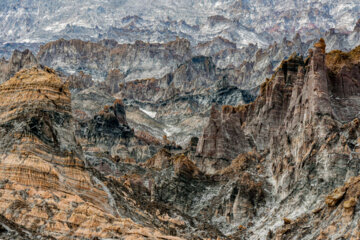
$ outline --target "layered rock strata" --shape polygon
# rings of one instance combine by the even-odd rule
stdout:
[[[94,237],[107,238],[141,239],[149,237],[153,238],[178,239],[173,237],[168,238],[159,231],[152,228],[145,227],[131,220],[128,216],[139,219],[145,219],[138,214],[152,216],[142,210],[135,210],[136,203],[128,202],[120,205],[120,201],[126,198],[121,186],[110,191],[111,183],[94,170],[88,169],[82,153],[81,147],[75,139],[75,126],[71,111],[70,93],[67,85],[62,82],[51,69],[42,70],[34,68],[22,71],[0,86],[0,94],[2,101],[0,107],[0,132],[1,136],[0,177],[0,214],[9,221],[1,226],[13,222],[23,228],[29,234],[40,235],[48,235],[58,239],[73,239],[84,238],[89,239]],[[148,226],[152,225],[142,220],[137,220]],[[127,211],[134,211],[130,216]]]

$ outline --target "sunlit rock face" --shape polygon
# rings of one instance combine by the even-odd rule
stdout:
[[[67,85],[62,82],[51,69],[40,70],[36,68],[27,70],[22,70],[9,80],[0,86],[0,94],[1,98],[0,115],[1,152],[0,159],[0,214],[10,222],[3,222],[6,226],[13,222],[20,225],[36,235],[50,236],[55,238],[64,239],[101,237],[108,238],[117,238],[121,236],[125,238],[162,237],[161,232],[142,227],[131,220],[120,216],[119,210],[110,192],[103,182],[91,172],[87,171],[80,145],[75,140],[74,120],[71,113],[70,93]]]

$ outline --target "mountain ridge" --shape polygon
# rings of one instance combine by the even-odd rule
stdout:
[[[37,0],[17,2],[3,2],[0,6],[3,10],[0,14],[0,19],[3,23],[0,36],[0,41],[5,49],[14,49],[13,43],[26,45],[34,50],[44,43],[61,38],[71,39],[78,38],[83,40],[98,41],[104,39],[114,39],[121,43],[133,43],[137,40],[142,40],[148,42],[166,42],[174,40],[177,36],[188,39],[193,45],[210,40],[217,37],[223,37],[235,43],[239,47],[253,43],[263,47],[281,39],[285,34],[291,38],[299,32],[306,41],[318,38],[329,28],[338,28],[345,32],[354,26],[358,18],[359,3],[349,0],[336,2],[328,0],[320,2],[312,1],[304,2],[300,0],[288,1],[282,0],[260,1],[250,1],[228,0],[195,2],[191,1],[147,1],[145,5],[143,1],[132,1],[92,0],[86,4],[64,0],[56,3],[44,2]],[[73,8],[77,9],[77,15],[72,10]]]

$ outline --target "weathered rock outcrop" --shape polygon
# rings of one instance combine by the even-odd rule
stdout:
[[[133,44],[105,44],[105,41],[96,43],[77,40],[67,40],[62,39],[48,43],[41,47],[37,56],[39,62],[45,65],[69,74],[82,70],[91,75],[97,80],[105,80],[108,74],[112,75],[111,71],[118,70],[125,76],[118,80],[120,84],[123,78],[127,81],[137,79],[155,77],[161,77],[171,71],[190,57],[190,42],[184,39],[180,39],[164,44],[151,44],[140,41],[137,41]]]
[[[33,55],[31,51],[27,50],[25,50],[22,52],[15,50],[12,55],[11,58],[7,61],[3,58],[0,62],[0,83],[2,83],[7,80],[11,77],[15,75],[19,70],[34,67],[39,65],[37,60],[35,56]]]
[[[254,147],[260,150],[265,150],[273,137],[282,131],[295,128],[299,122],[305,122],[315,115],[329,115],[341,122],[349,121],[357,116],[358,101],[356,81],[348,79],[359,79],[356,55],[358,48],[347,54],[337,51],[326,54],[327,66],[325,64],[324,42],[320,42],[314,52],[310,51],[310,58],[303,61],[301,57],[293,55],[290,59],[283,62],[275,74],[262,85],[260,95],[254,103],[236,107],[224,106],[221,112],[214,110],[207,129],[198,148],[198,152],[204,156],[230,159],[242,152],[246,152]],[[351,96],[351,102],[345,111],[339,107],[341,97],[343,103]],[[234,136],[242,136],[240,142],[229,140]],[[230,154],[222,151],[229,151],[222,146],[236,150]],[[210,148],[208,152],[204,147],[213,146],[219,149]],[[294,102],[299,98],[302,102]],[[301,119],[305,116],[305,120]]]
[[[136,192],[148,192],[143,197],[157,203],[164,203],[171,209],[176,209],[188,216],[192,219],[194,228],[210,235],[214,239],[218,238],[223,239],[238,239],[236,235],[232,235],[240,232],[248,227],[251,227],[258,217],[266,214],[264,205],[267,194],[270,188],[263,177],[258,176],[264,172],[264,168],[259,165],[262,160],[261,155],[255,152],[251,152],[240,156],[233,161],[232,165],[209,175],[200,170],[191,159],[193,155],[191,148],[184,151],[175,151],[162,149],[153,157],[138,166],[121,163],[121,168],[128,170],[120,177],[121,181],[126,182]],[[191,236],[205,237],[205,235],[198,235],[198,232],[193,232]],[[241,224],[242,228],[238,228]]]
[[[248,237],[253,236],[264,237],[268,228],[270,237],[275,236],[271,232],[279,226],[279,218],[284,217],[297,218],[302,214],[312,210],[321,205],[325,196],[336,187],[340,186],[351,177],[360,175],[358,140],[360,135],[358,112],[360,105],[359,86],[360,80],[360,60],[359,47],[347,53],[336,51],[325,54],[325,42],[321,39],[305,61],[300,57],[294,55],[282,63],[274,75],[261,86],[260,95],[253,103],[236,107],[224,106],[221,112],[213,110],[211,117],[197,148],[197,155],[209,160],[205,163],[198,161],[200,169],[207,169],[222,159],[232,160],[238,154],[246,154],[250,151],[255,151],[259,153],[262,159],[257,166],[249,167],[248,171],[264,168],[264,172],[255,178],[265,177],[265,185],[271,186],[267,190],[274,199],[265,199],[266,204],[270,204],[267,216],[259,216],[256,224],[238,236]],[[292,238],[313,239],[321,234],[314,228],[310,227],[307,231],[301,231],[302,235],[293,232]],[[321,226],[325,228],[331,225],[330,218]],[[355,236],[355,227],[349,223],[350,232]],[[281,239],[288,239],[286,234]]]
[[[153,214],[139,208],[139,198],[128,199],[132,195],[120,185],[111,179],[106,179],[94,169],[87,167],[80,145],[75,140],[74,120],[71,114],[70,93],[68,87],[55,75],[53,70],[46,68],[42,70],[34,68],[29,70],[23,70],[8,81],[0,85],[0,96],[3,100],[0,105],[0,133],[1,137],[0,170],[0,214],[7,219],[3,221],[0,216],[0,225],[11,233],[16,230],[20,237],[30,239],[37,236],[47,235],[60,239],[71,239],[84,238],[89,239],[94,237],[105,238],[143,239],[148,237],[152,238],[179,239],[165,236],[157,229],[161,229],[161,220],[150,220]],[[120,104],[115,103],[114,113],[117,121],[125,121],[122,117],[123,109]],[[155,230],[154,224],[160,224]]]
[[[192,218],[197,229],[201,229],[226,239],[331,239],[335,236],[350,239],[358,239],[357,222],[360,216],[357,212],[358,186],[360,151],[359,146],[360,126],[358,118],[359,103],[360,61],[359,47],[347,53],[336,51],[325,54],[325,42],[320,40],[306,59],[294,54],[280,65],[273,77],[262,84],[259,97],[252,103],[235,107],[226,105],[219,111],[213,107],[208,125],[198,143],[196,154],[192,144],[184,150],[161,150],[153,157],[144,163],[137,165],[122,163],[120,168],[127,169],[126,173],[120,173],[120,181],[127,182],[133,191],[148,192],[144,197],[158,203],[165,203],[171,208],[177,209]]]
[[[92,119],[88,119],[80,120],[77,135],[81,142],[85,152],[86,157],[93,165],[92,161],[99,161],[97,155],[101,154],[107,157],[115,157],[122,161],[142,162],[154,155],[164,144],[155,139],[151,142],[151,134],[148,138],[144,134],[136,135],[133,129],[130,128],[126,119],[126,114],[125,107],[121,100],[116,99],[112,105],[106,105],[103,110],[94,115]],[[105,163],[99,162],[103,165]]]
[[[115,96],[124,100],[127,105],[133,105],[148,109],[157,114],[152,118],[166,125],[164,132],[170,139],[175,141],[183,146],[189,141],[191,137],[200,135],[205,122],[205,118],[213,105],[220,106],[224,104],[238,104],[247,103],[253,100],[252,92],[245,91],[233,86],[237,75],[225,70],[216,68],[211,57],[197,56],[182,64],[173,72],[166,75],[162,78],[156,79],[155,78],[132,81],[120,85],[120,91]]]
[[[274,239],[295,239],[300,237],[304,239],[317,239],[321,240],[326,239],[350,239],[352,240],[360,238],[360,234],[357,226],[359,218],[359,214],[357,213],[358,201],[360,195],[359,188],[359,176],[349,179],[344,185],[337,188],[326,197],[324,202],[317,208],[310,212],[305,213],[296,219],[292,220],[273,233]],[[313,226],[310,228],[304,227],[304,226]]]
[[[92,76],[84,73],[85,72],[81,71],[78,74],[74,75],[70,75],[67,79],[68,83],[69,81],[69,86],[70,90],[74,90],[78,91],[92,87],[94,85],[94,81],[92,80]]]
[[[212,40],[207,42],[201,43],[200,43],[194,47],[193,51],[194,53],[193,54],[195,55],[212,56],[221,51],[228,49],[228,50],[232,50],[236,49],[236,44],[222,37],[217,37]]]
[[[119,87],[120,84],[124,84],[125,82],[125,75],[118,69],[113,69],[115,70],[110,70],[104,83],[109,93],[112,94],[119,92],[120,88]]]
[[[81,156],[81,152],[73,134],[73,124],[71,115],[70,96],[67,86],[49,70],[45,71],[34,69],[21,71],[13,78],[1,85],[0,90],[2,100],[0,120],[1,124],[1,180],[2,184],[1,193],[1,213],[7,218],[30,229],[42,228],[43,232],[50,232],[55,236],[63,236],[73,231],[75,235],[84,233],[78,217],[83,216],[83,223],[90,220],[90,216],[79,209],[88,210],[101,215],[104,219],[107,212],[111,213],[111,208],[106,199],[107,195],[103,190],[93,186],[90,175],[84,171],[85,166]],[[88,225],[86,232],[91,235],[91,231]],[[87,202],[82,199],[86,195]],[[72,215],[66,215],[69,210]],[[51,193],[46,190],[51,188]],[[74,205],[69,204],[73,201]]]
[[[90,124],[92,129],[89,129],[89,134],[94,134],[88,137],[96,139],[99,138],[106,137],[106,135],[111,135],[126,138],[133,136],[134,132],[130,129],[126,121],[125,108],[121,100],[115,100],[113,106],[105,106],[103,110],[96,115],[94,117],[89,124]]]

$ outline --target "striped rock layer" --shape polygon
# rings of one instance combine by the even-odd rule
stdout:
[[[141,239],[146,237],[161,238],[168,238],[157,231],[142,227],[126,217],[121,217],[108,188],[100,180],[87,170],[80,145],[76,141],[74,134],[74,121],[71,114],[71,103],[69,89],[51,69],[40,70],[36,68],[21,71],[8,81],[0,85],[0,214],[7,219],[31,231],[42,235],[54,237],[58,239],[72,239],[97,237],[110,238]]]

